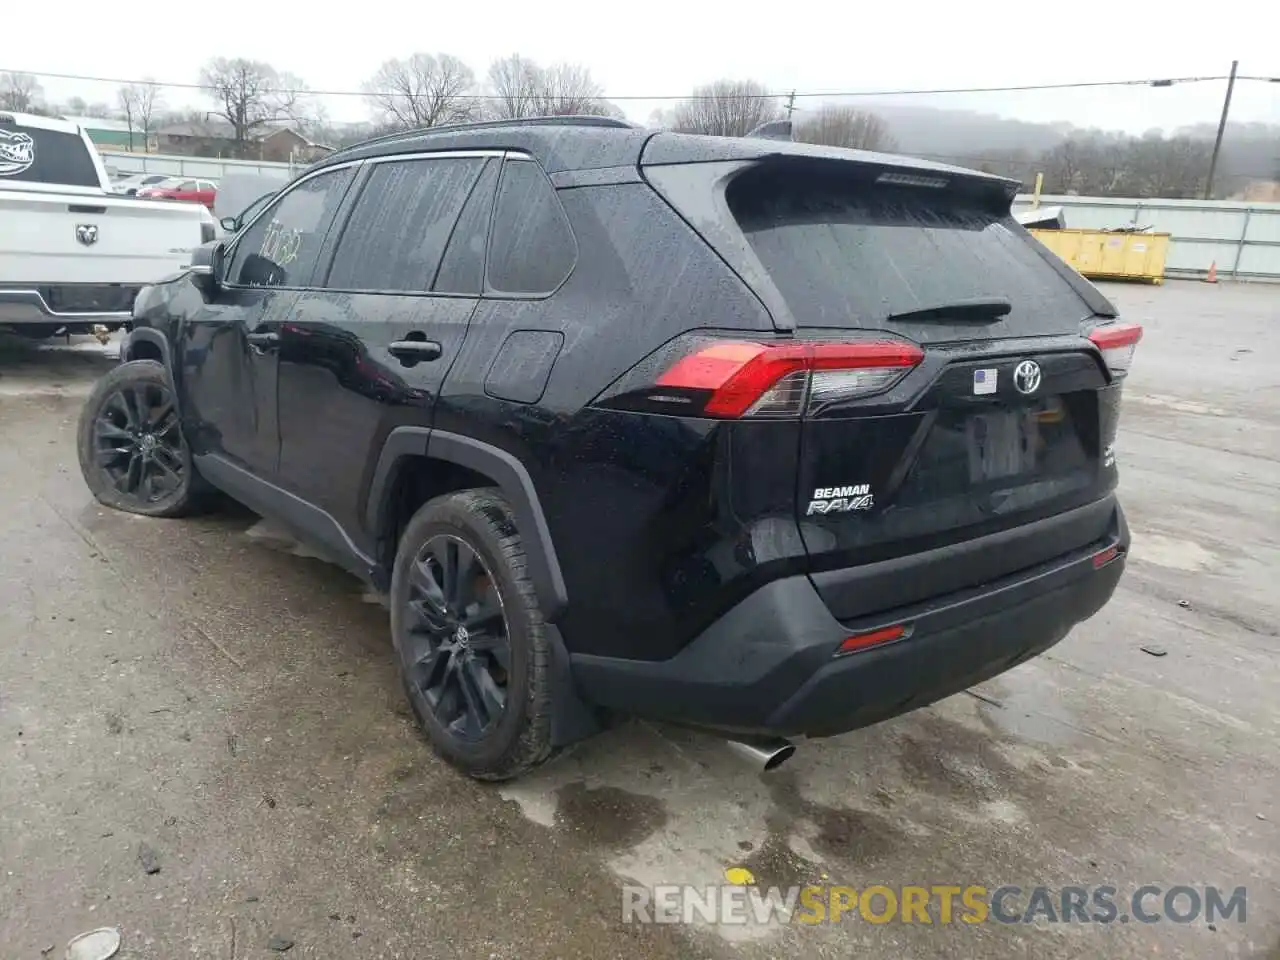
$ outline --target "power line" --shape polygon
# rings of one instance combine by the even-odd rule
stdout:
[[[1199,83],[1226,80],[1226,75],[1076,82],[995,86],[845,91],[820,91],[755,94],[722,94],[602,95],[600,99],[615,101],[667,101],[777,98],[862,98],[977,93],[1018,92],[1109,87],[1163,87],[1175,84]],[[26,73],[39,78],[114,84],[118,85],[147,84],[165,88],[208,91],[208,85],[198,83],[161,81],[146,79],[127,79],[53,72],[0,70],[0,72]],[[267,88],[259,93],[322,96],[402,96],[402,93],[361,90],[320,90],[304,88]],[[453,98],[461,100],[489,100],[491,96],[484,94],[462,94]],[[1278,82],[1280,78],[1249,76],[1236,79]]]

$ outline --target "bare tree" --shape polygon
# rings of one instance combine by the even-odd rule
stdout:
[[[135,84],[129,84],[120,88],[117,93],[118,102],[129,129],[130,149],[133,150],[133,135],[136,130],[141,134],[144,152],[149,151],[150,136],[154,129],[154,120],[157,110],[163,108],[159,86],[151,80]]]
[[[497,119],[517,119],[537,115],[541,70],[537,64],[517,54],[513,54],[490,63],[487,75],[491,95],[487,111]]]
[[[0,108],[16,112],[36,113],[41,111],[43,103],[43,90],[36,77],[28,73],[18,72],[0,72]]]
[[[1130,143],[1126,168],[1128,192],[1143,196],[1170,198],[1193,198],[1199,195],[1210,161],[1212,145],[1208,140],[1193,139],[1185,136],[1177,136],[1166,139],[1158,132],[1149,134]]]
[[[1045,172],[1047,191],[1087,195],[1186,198],[1199,196],[1212,147],[1208,139],[1185,136],[1165,137],[1158,131],[1150,131],[1141,138],[1090,134],[1068,138],[1040,157],[1040,168]]]
[[[587,68],[577,64],[559,63],[539,71],[539,78],[536,100],[538,114],[546,116],[563,116],[598,113],[601,108],[603,89],[593,78]]]
[[[208,95],[218,106],[210,114],[226,121],[231,128],[237,152],[242,158],[248,151],[248,146],[257,131],[265,125],[282,120],[296,120],[305,107],[304,87],[300,80],[285,73],[279,73],[268,63],[240,58],[214,58],[206,63],[201,72],[201,83]]]
[[[777,101],[762,84],[754,81],[719,80],[711,84],[695,89],[691,97],[676,104],[671,113],[671,125],[676,131],[724,136],[742,136],[764,123],[780,119],[782,114]]]
[[[583,114],[600,115],[623,118],[623,111],[603,98],[603,88],[592,76],[588,68],[576,64],[558,63],[545,68],[517,53],[491,63],[487,74],[489,93],[486,114],[499,120],[538,116],[562,116]]]
[[[471,118],[476,103],[471,98],[476,83],[471,69],[459,59],[447,54],[416,53],[405,59],[392,59],[384,62],[373,77],[365,85],[366,97],[388,126],[402,128],[418,128],[463,121]]]
[[[317,103],[299,119],[298,132],[314,143],[332,146],[339,137],[339,133],[332,120],[327,108],[321,103]]]
[[[872,151],[891,151],[897,149],[897,145],[884,120],[876,114],[859,110],[847,105],[826,104],[810,115],[805,116],[796,126],[794,139],[805,142]]]

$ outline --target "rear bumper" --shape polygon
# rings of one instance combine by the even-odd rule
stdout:
[[[0,325],[21,324],[38,324],[59,327],[73,324],[98,323],[107,324],[128,322],[131,318],[131,308],[122,310],[60,311],[51,306],[40,289],[0,288]],[[132,294],[136,294],[136,287],[130,287]]]
[[[875,616],[874,620],[842,624],[831,613],[807,576],[787,577],[764,586],[721,618],[672,659],[652,662],[573,654],[572,673],[583,698],[609,709],[737,734],[780,736],[829,736],[862,727],[928,704],[986,680],[1053,646],[1077,623],[1095,614],[1110,598],[1122,574],[1130,538],[1123,515],[1117,505],[1108,536],[1086,547],[995,582]],[[899,641],[836,657],[840,643],[851,634],[897,624],[909,624],[910,634]],[[1094,556],[1112,546],[1120,548],[1116,559],[1095,568]]]

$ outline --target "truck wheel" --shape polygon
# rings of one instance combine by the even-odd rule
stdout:
[[[173,391],[165,366],[153,360],[138,360],[118,365],[98,381],[83,408],[78,427],[78,455],[83,477],[91,492],[101,503],[126,512],[155,517],[173,517],[190,513],[205,502],[208,489],[195,471],[173,401]]]
[[[451,494],[429,501],[414,514],[400,540],[393,572],[391,595],[392,634],[407,695],[423,731],[438,754],[471,777],[486,780],[510,780],[544,761],[551,753],[551,703],[550,645],[509,504],[496,490],[480,489]]]

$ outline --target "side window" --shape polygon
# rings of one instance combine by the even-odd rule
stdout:
[[[345,168],[320,174],[302,183],[284,195],[239,237],[227,275],[229,283],[250,286],[275,285],[301,285],[308,281],[323,242],[353,176],[353,168]]]
[[[433,290],[440,293],[479,295],[483,288],[486,247],[497,179],[501,164],[499,160],[490,160],[476,183],[454,229],[442,259]]]
[[[325,286],[335,289],[419,292],[429,291],[456,221],[485,162],[483,158],[425,158],[375,164],[340,237]]]
[[[178,185],[177,190],[185,192],[191,192],[197,190],[196,181],[184,181]]]
[[[489,250],[487,273],[487,287],[497,292],[517,294],[545,294],[554,291],[568,275],[576,261],[577,247],[569,222],[550,182],[535,161],[509,160],[504,164]]]

